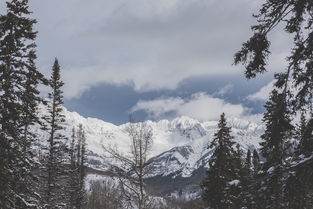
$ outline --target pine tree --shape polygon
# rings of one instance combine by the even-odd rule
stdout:
[[[66,144],[67,138],[62,134],[62,130],[64,130],[63,124],[65,121],[65,117],[63,114],[62,106],[63,104],[63,93],[61,89],[64,84],[61,80],[60,75],[60,67],[57,59],[56,58],[54,64],[52,68],[52,74],[50,79],[49,84],[53,91],[49,95],[47,105],[48,114],[43,117],[44,122],[43,125],[43,129],[49,133],[49,138],[47,139],[48,145],[45,149],[46,149],[46,157],[43,163],[44,167],[44,177],[43,181],[44,186],[43,199],[45,207],[49,209],[55,208],[64,205],[66,201],[66,197],[65,190],[63,184],[64,179],[66,175],[65,160],[68,155],[68,150]]]
[[[84,184],[85,180],[86,173],[85,169],[86,157],[86,143],[85,132],[83,129],[82,124],[80,124],[78,128],[78,134],[77,132],[78,138],[78,148],[77,152],[79,153],[77,161],[78,175],[78,180],[79,178],[78,185],[76,207],[76,209],[81,209],[84,204],[84,202],[86,197]]]
[[[250,209],[253,208],[253,201],[254,197],[253,194],[254,192],[252,188],[253,180],[251,172],[251,151],[249,150],[248,149],[246,157],[244,157],[244,151],[241,149],[239,144],[237,144],[234,156],[235,168],[236,175],[238,180],[237,184],[232,186],[231,189],[231,193],[233,197],[233,203],[232,207],[235,208],[246,208]]]
[[[311,119],[307,121],[305,117],[304,113],[301,114],[300,124],[297,131],[296,136],[297,139],[298,137],[299,144],[296,149],[296,153],[300,159],[306,158],[311,156],[313,153],[313,132],[312,134],[313,128],[313,118],[311,115]]]
[[[243,184],[246,183],[241,181],[244,180],[245,176],[243,176],[244,174],[245,169],[244,168],[243,156],[243,152],[241,149],[239,144],[236,144],[236,149],[234,150],[233,159],[233,171],[236,177],[236,178],[234,182],[236,183],[229,185],[228,192],[229,193],[232,204],[232,208],[242,208],[245,200],[243,196]]]
[[[301,114],[300,123],[297,128],[295,135],[295,137],[298,141],[298,145],[295,152],[293,164],[296,166],[291,167],[291,171],[288,177],[286,188],[289,201],[289,208],[303,208],[305,209],[313,207],[313,193],[312,188],[313,184],[311,183],[313,179],[312,177],[313,171],[310,161],[306,162],[306,159],[310,159],[312,155],[313,151],[313,145],[312,147],[313,139],[313,133],[312,135],[313,127],[313,120],[311,119],[307,122],[304,111]]]
[[[43,80],[43,76],[37,70],[35,66],[35,60],[36,58],[34,41],[36,37],[36,33],[32,28],[37,21],[28,17],[31,13],[28,8],[28,0],[13,0],[6,3],[7,9],[6,14],[0,16],[0,204],[2,208],[36,208],[38,197],[35,193],[35,177],[33,172],[36,166],[34,155],[32,148],[33,143],[36,139],[36,135],[30,131],[29,127],[38,122],[37,109],[38,102],[40,101],[37,85]]]
[[[253,154],[252,165],[253,163],[253,172],[254,178],[256,178],[260,169],[260,160],[258,152],[256,149],[254,149]]]
[[[251,151],[252,150],[248,149],[245,163],[245,167],[249,168],[249,172],[251,168],[252,159],[251,155]]]
[[[260,143],[261,147],[261,153],[265,160],[262,166],[263,177],[260,182],[260,198],[263,203],[262,208],[269,208],[282,209],[286,208],[286,202],[284,198],[284,174],[288,166],[288,162],[287,160],[290,147],[289,141],[292,135],[293,125],[292,127],[287,108],[284,95],[273,89],[270,99],[265,106],[267,110],[264,116],[263,121],[265,122],[266,128],[265,133],[261,137],[263,141]]]
[[[254,15],[257,20],[258,24],[251,27],[253,35],[249,40],[242,44],[242,48],[235,55],[234,63],[237,64],[242,63],[246,69],[245,74],[247,78],[254,78],[258,74],[266,72],[267,62],[270,52],[270,41],[267,39],[270,33],[281,26],[285,29],[282,31],[293,36],[294,38],[292,42],[291,55],[287,57],[288,65],[285,72],[276,75],[278,89],[287,85],[291,88],[295,86],[293,89],[295,96],[289,95],[294,110],[302,110],[306,107],[312,107],[313,91],[313,73],[312,68],[313,64],[312,60],[313,56],[313,21],[312,10],[313,4],[312,0],[290,1],[264,0],[265,2],[261,7],[258,14]]]
[[[70,155],[70,168],[68,172],[68,177],[67,182],[68,186],[68,195],[69,193],[68,200],[68,205],[69,209],[73,209],[76,201],[77,195],[77,188],[78,182],[79,182],[77,173],[78,173],[77,165],[76,160],[77,150],[76,143],[77,139],[76,132],[75,128],[73,126],[71,139],[72,139],[69,151]]]
[[[68,209],[79,209],[83,207],[85,203],[86,196],[85,191],[85,185],[84,187],[86,172],[85,168],[86,164],[86,142],[85,133],[83,129],[82,124],[80,124],[77,132],[73,127],[72,135],[72,139],[70,151],[71,161],[70,169],[69,173],[69,177],[67,181],[69,186],[68,185],[69,197],[69,204]]]
[[[241,200],[240,208],[245,208],[250,209],[255,208],[255,200],[254,202],[255,196],[255,192],[253,188],[254,180],[252,173],[251,166],[251,153],[250,149],[248,149],[246,157],[243,162],[239,171],[240,189],[240,202]]]
[[[267,59],[270,53],[270,42],[268,39],[269,33],[281,25],[283,25],[285,33],[292,34],[294,38],[292,42],[291,55],[287,58],[288,64],[285,71],[275,75],[276,82],[275,85],[279,90],[282,90],[286,106],[293,111],[291,112],[295,115],[301,111],[305,111],[312,108],[313,90],[313,73],[312,69],[313,63],[313,20],[312,11],[313,3],[311,0],[295,1],[286,1],[266,0],[259,11],[259,13],[253,17],[257,18],[258,24],[252,27],[254,34],[248,41],[243,44],[241,50],[236,53],[235,58],[235,64],[242,63],[246,69],[245,74],[247,78],[254,78],[257,74],[266,72]],[[313,191],[313,185],[307,184],[312,181],[313,167],[313,161],[310,157],[306,160],[299,161],[299,157],[309,156],[313,155],[312,148],[312,143],[307,143],[308,136],[300,138],[300,146],[296,151],[296,155],[294,165],[290,169],[288,182],[306,182],[307,191]],[[294,199],[289,194],[297,194],[297,192],[288,190],[296,187],[290,185],[286,187],[290,199]],[[299,133],[294,137],[297,138],[303,133]],[[288,92],[291,88],[293,93]],[[307,146],[302,145],[307,144]]]
[[[234,144],[233,140],[233,136],[231,136],[231,128],[227,126],[225,116],[224,112],[221,116],[218,126],[219,130],[215,133],[213,142],[209,146],[209,148],[216,148],[209,162],[209,168],[206,177],[201,186],[203,191],[202,196],[203,200],[210,208],[215,209],[225,209],[232,208],[234,202],[234,198],[229,190],[232,185],[236,185],[237,178],[235,165],[234,158],[234,150],[232,147]]]

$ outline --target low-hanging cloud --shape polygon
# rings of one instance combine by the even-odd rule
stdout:
[[[223,96],[227,94],[229,94],[233,91],[234,85],[232,84],[228,84],[223,87],[219,89],[215,92],[214,93],[213,95],[219,96]]]
[[[269,99],[270,92],[272,91],[273,87],[274,81],[271,81],[271,82],[264,86],[258,91],[254,93],[247,96],[247,99],[253,101],[265,101]]]
[[[137,91],[147,91],[165,89],[175,90],[181,82],[189,78],[202,76],[238,74],[242,72],[240,66],[236,67],[232,66],[233,54],[240,48],[240,44],[248,38],[251,33],[249,27],[255,21],[252,17],[252,13],[257,11],[260,1],[242,0],[231,1],[227,0],[157,0],[134,0],[130,1],[120,0],[95,0],[91,1],[81,0],[55,0],[51,1],[31,0],[31,8],[34,12],[33,16],[39,21],[36,28],[39,32],[37,41],[40,69],[46,69],[42,66],[51,66],[54,58],[59,57],[65,83],[65,97],[69,99],[77,97],[91,88],[103,83],[108,83],[116,85],[130,85]],[[273,52],[274,60],[279,60],[270,68],[275,69],[282,66],[281,58],[285,57],[286,49],[285,38],[279,34],[279,41]],[[55,16],[55,11],[59,12]]]
[[[219,98],[215,98],[208,94],[200,92],[193,94],[190,98],[185,99],[178,97],[160,98],[152,100],[142,100],[138,102],[135,106],[131,108],[132,112],[140,111],[144,111],[148,113],[149,117],[156,119],[164,117],[170,113],[174,113],[174,116],[186,116],[197,119],[201,121],[213,120],[217,120],[222,112],[231,117],[241,117],[246,115],[249,113],[249,109],[240,104],[232,104],[225,101]]]
[[[66,85],[64,90],[66,98],[78,97],[89,89],[102,83],[110,83],[116,85],[130,85],[137,91],[146,91],[177,88],[182,81],[191,77],[240,73],[239,67],[232,67],[233,54],[239,48],[241,43],[248,37],[250,32],[249,27],[254,21],[251,15],[260,4],[249,0],[230,1],[226,0],[211,0],[207,1],[199,0],[162,0],[158,1],[136,0],[132,1],[116,0],[112,1],[102,0],[87,1],[83,0],[57,0],[51,1],[33,0],[30,5],[37,19],[39,64],[40,68],[52,65],[54,57],[58,57],[63,68],[63,74]],[[54,15],[57,10],[59,15]]]

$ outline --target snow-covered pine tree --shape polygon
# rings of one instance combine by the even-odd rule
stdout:
[[[67,138],[61,133],[64,128],[63,124],[65,121],[65,117],[63,114],[62,106],[63,104],[63,95],[62,88],[64,84],[61,80],[60,75],[60,67],[57,59],[55,59],[54,64],[52,68],[52,74],[49,82],[50,88],[51,86],[53,92],[49,93],[47,104],[46,102],[48,113],[43,118],[43,129],[49,133],[49,137],[47,139],[47,147],[45,147],[46,152],[46,156],[43,160],[42,165],[44,165],[42,173],[43,175],[43,180],[42,184],[44,189],[42,197],[44,208],[51,209],[59,207],[63,207],[66,203],[66,192],[64,186],[66,175],[66,159],[68,156],[68,149],[66,143]]]
[[[245,202],[245,198],[243,189],[243,185],[244,187],[246,182],[245,183],[246,173],[245,166],[243,158],[244,153],[241,149],[239,144],[236,144],[236,148],[233,155],[233,164],[234,168],[233,172],[235,173],[236,179],[233,184],[229,185],[228,189],[228,193],[230,197],[232,203],[232,207],[230,208],[241,208],[243,207]]]
[[[77,185],[79,181],[78,175],[77,174],[78,172],[76,160],[77,153],[77,149],[76,142],[77,142],[76,131],[74,127],[73,126],[71,140],[71,144],[69,149],[70,157],[70,168],[68,171],[68,177],[66,183],[67,183],[68,195],[68,207],[69,209],[73,209],[76,201],[77,195],[76,193],[77,189]]]
[[[265,133],[261,137],[263,141],[260,143],[261,147],[261,155],[266,159],[262,166],[262,176],[259,183],[259,200],[262,204],[261,208],[266,209],[284,209],[288,207],[284,195],[284,178],[288,165],[287,157],[290,149],[290,145],[289,141],[292,136],[292,132],[293,128],[285,99],[284,93],[280,93],[274,89],[271,94],[270,99],[265,105],[266,109],[263,120],[266,126]]]
[[[248,169],[249,167],[249,173],[252,174],[250,172],[252,160],[251,151],[252,150],[248,149],[245,162],[245,165]]]
[[[243,43],[241,50],[235,54],[235,64],[242,63],[246,69],[245,74],[247,78],[252,78],[261,73],[266,71],[267,60],[270,53],[270,49],[269,33],[278,27],[283,26],[285,32],[293,36],[291,51],[291,55],[287,58],[288,64],[285,71],[276,75],[276,87],[285,92],[284,99],[294,115],[298,114],[299,111],[312,110],[313,90],[313,72],[312,68],[313,64],[313,18],[312,14],[313,0],[293,1],[286,1],[266,0],[260,9],[258,14],[253,16],[257,19],[258,24],[251,27],[254,33],[252,37],[247,42]],[[313,184],[311,185],[313,173],[313,157],[309,157],[300,161],[296,157],[290,172],[291,178],[296,178],[298,182],[305,181],[309,191],[313,191]],[[286,92],[287,89],[292,89],[292,94]],[[305,156],[298,152],[297,156]],[[289,193],[296,193],[292,191],[286,191]],[[312,152],[308,155],[313,156]],[[289,189],[293,187],[291,185]]]
[[[78,175],[77,194],[77,198],[75,206],[76,206],[76,209],[80,209],[83,207],[86,196],[85,191],[85,187],[84,185],[86,173],[85,167],[86,161],[86,141],[85,132],[83,128],[82,124],[79,124],[77,135],[78,142],[77,151],[78,155],[77,162]]]
[[[310,118],[311,119],[307,120],[303,112],[301,115],[300,123],[296,134],[296,138],[298,139],[299,143],[298,147],[296,149],[296,154],[298,159],[302,160],[309,157],[313,154],[313,132],[312,134],[313,128],[313,113],[311,113]]]
[[[68,209],[79,209],[83,207],[85,203],[86,197],[85,185],[84,185],[86,173],[85,167],[86,165],[86,142],[85,133],[82,124],[79,124],[77,132],[73,127],[72,134],[72,140],[70,148],[70,168],[68,177],[67,182],[68,182],[69,202]]]
[[[287,183],[287,193],[289,201],[289,208],[302,208],[307,209],[313,207],[313,191],[312,189],[313,183],[311,183],[313,180],[312,176],[313,172],[311,165],[313,165],[311,161],[313,150],[313,119],[307,120],[304,111],[301,114],[300,122],[295,133],[295,137],[298,141],[298,145],[295,152],[293,165],[290,169],[291,171]],[[309,117],[313,118],[311,117],[312,113]]]
[[[225,115],[224,112],[220,118],[218,125],[219,130],[215,133],[213,142],[209,146],[209,148],[215,148],[214,152],[209,162],[209,168],[207,172],[207,176],[201,185],[202,189],[202,198],[209,208],[216,209],[221,209],[219,208],[227,209],[232,208],[233,202],[233,198],[230,192],[229,187],[236,184],[238,180],[234,160],[234,150],[232,146],[234,145],[233,138],[231,135],[231,128],[227,126]]]
[[[44,77],[37,70],[35,66],[35,61],[36,57],[35,50],[36,46],[35,43],[36,33],[33,29],[36,20],[29,17],[30,13],[28,6],[28,0],[14,0],[6,2],[7,12],[0,16],[0,204],[2,209],[17,208],[38,208],[37,200],[40,198],[35,194],[34,184],[36,184],[33,171],[36,165],[32,148],[36,135],[29,130],[29,126],[38,122],[37,111],[37,107],[39,99],[37,86]]]
[[[252,175],[251,168],[251,152],[249,149],[245,158],[244,157],[244,153],[241,149],[238,143],[237,145],[237,149],[235,154],[236,168],[238,174],[237,174],[239,182],[237,186],[237,193],[233,193],[236,194],[240,193],[239,194],[237,198],[237,206],[233,208],[245,208],[252,209],[255,205],[254,201],[253,180],[254,180]]]
[[[253,170],[253,174],[254,178],[256,178],[260,169],[260,158],[257,150],[255,149],[254,149],[252,158]]]

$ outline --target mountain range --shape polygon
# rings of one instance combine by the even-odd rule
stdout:
[[[153,136],[153,143],[152,148],[147,165],[150,171],[146,179],[147,183],[155,195],[171,195],[184,196],[190,198],[198,195],[199,186],[205,175],[207,168],[208,162],[214,150],[214,147],[209,149],[208,146],[213,139],[214,133],[218,130],[217,125],[218,121],[205,121],[203,122],[187,117],[182,116],[171,120],[149,121],[145,122],[152,128]],[[81,123],[85,131],[87,145],[88,173],[90,180],[101,177],[105,178],[114,175],[114,170],[119,169],[124,170],[123,166],[106,154],[103,147],[110,147],[114,148],[125,155],[130,152],[129,144],[130,140],[126,131],[127,124],[117,125],[93,118],[86,118],[75,112],[71,112],[64,108],[65,121],[63,134],[70,139],[73,129]],[[228,126],[232,127],[232,133],[234,140],[244,151],[258,149],[260,141],[260,136],[264,131],[264,127],[259,123],[248,119],[232,118],[227,118]],[[39,139],[45,139],[47,134],[38,127],[34,127]],[[46,115],[46,109],[42,105],[39,112]],[[39,143],[45,143],[44,141]]]

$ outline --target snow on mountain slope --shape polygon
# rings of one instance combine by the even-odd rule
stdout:
[[[214,133],[217,131],[217,121],[200,122],[196,120],[186,117],[180,117],[170,121],[168,120],[163,120],[156,122],[146,121],[153,128],[154,141],[150,157],[152,157],[149,166],[153,168],[150,176],[156,176],[160,175],[165,176],[172,174],[179,175],[183,177],[188,177],[192,175],[193,171],[206,164],[213,150],[206,149],[211,140],[212,141]],[[109,158],[104,158],[104,151],[103,146],[111,146],[115,147],[122,153],[129,153],[129,138],[125,130],[126,124],[118,126],[93,118],[86,118],[75,112],[71,112],[64,108],[64,112],[66,120],[64,134],[70,139],[72,128],[82,124],[86,133],[86,139],[88,151],[89,166],[98,169],[109,169],[111,163],[118,167],[120,166]],[[236,141],[245,149],[258,147],[259,137],[263,130],[263,127],[253,122],[242,119],[234,118],[228,120],[228,125],[232,127],[232,131]],[[36,126],[36,131],[40,136],[41,140],[47,139],[47,135]],[[46,109],[42,106],[39,112],[46,114]]]
[[[207,149],[209,144],[213,141],[214,135],[217,131],[217,121],[212,121],[210,122],[200,123],[204,130],[205,134],[195,139],[188,142],[182,146],[175,147],[151,159],[149,166],[151,166],[151,176],[159,176],[157,175],[165,176],[175,174],[173,178],[179,175],[183,177],[190,177],[193,173],[193,172],[201,167],[206,167],[207,163],[213,152],[215,148]],[[232,133],[235,138],[234,141],[240,145],[244,150],[251,149],[251,150],[259,148],[260,136],[263,131],[263,128],[255,123],[239,119],[230,119],[228,124],[232,126]]]

